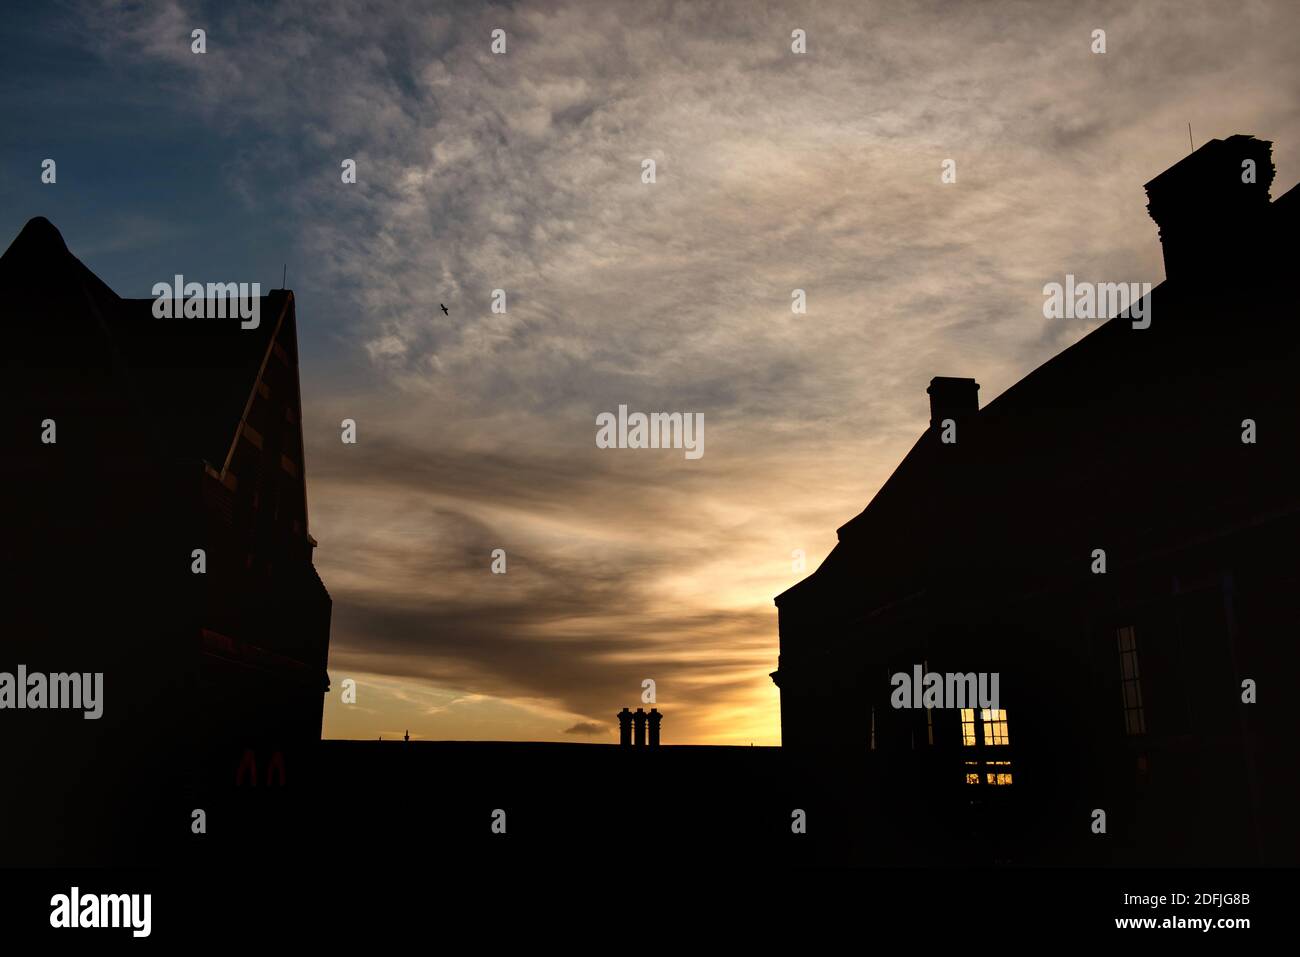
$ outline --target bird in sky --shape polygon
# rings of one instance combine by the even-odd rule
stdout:
[[[445,305],[440,303],[440,306],[445,315],[449,315],[449,313],[448,309]]]

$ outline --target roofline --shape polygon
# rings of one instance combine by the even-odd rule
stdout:
[[[267,346],[247,398],[237,427],[231,440],[218,476],[223,483],[239,439],[243,432],[258,386],[261,382],[268,362],[289,307],[294,301],[293,292],[286,290],[285,302],[276,321],[275,327],[268,339]]]

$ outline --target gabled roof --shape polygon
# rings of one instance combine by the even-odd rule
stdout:
[[[1294,397],[1286,391],[1300,365],[1300,310],[1285,286],[1285,270],[1269,268],[1255,284],[1216,290],[1211,276],[1195,288],[1164,282],[1151,291],[1151,328],[1135,330],[1129,317],[1113,318],[1031,372],[960,426],[957,445],[943,446],[934,430],[924,432],[865,509],[839,529],[839,542],[816,572],[776,597],[781,607],[850,603],[863,613],[887,606],[956,570],[1027,582],[1056,561],[1083,561],[1087,540],[1129,556],[1226,523],[1255,506],[1283,506],[1288,485],[1300,500],[1300,458],[1290,436],[1299,425]],[[1272,236],[1259,236],[1261,247],[1285,245],[1296,225],[1299,186],[1271,204]],[[1274,435],[1288,438],[1256,447],[1244,446],[1239,439],[1243,417],[1268,418]],[[1213,456],[1205,452],[1214,435],[1222,435],[1223,447]]]
[[[152,316],[153,299],[124,300],[111,329],[124,358],[148,396],[157,396],[156,408],[165,443],[179,455],[197,455],[219,471],[234,440],[245,407],[257,381],[289,297],[280,290],[260,300],[260,322],[256,329],[241,329],[238,320],[182,319],[157,319]]]
[[[30,361],[34,354],[72,333],[82,336],[88,323],[96,327],[91,337],[102,341],[132,383],[138,398],[147,408],[165,453],[177,457],[200,458],[219,470],[236,438],[241,417],[284,314],[292,320],[292,293],[277,289],[260,298],[260,323],[256,329],[242,329],[238,320],[153,318],[153,299],[121,299],[70,252],[58,230],[45,217],[31,219],[0,258],[0,308],[5,327],[18,338],[5,364]]]

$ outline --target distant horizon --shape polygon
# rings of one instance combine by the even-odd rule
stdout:
[[[533,740],[463,739],[419,739],[412,737],[410,741],[404,741],[400,733],[391,738],[384,736],[381,741],[403,744],[419,743],[428,744],[503,745],[518,745],[533,744],[579,746],[599,746],[622,750],[618,742]],[[739,749],[758,748],[770,750],[779,750],[780,745],[734,744],[720,745],[691,743],[685,744],[662,743],[659,747],[672,749],[685,748],[735,748]],[[354,743],[378,743],[380,739],[344,738],[322,738],[323,741]]]

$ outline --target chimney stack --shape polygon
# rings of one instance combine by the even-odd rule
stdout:
[[[649,726],[649,747],[658,747],[660,743],[660,725],[663,716],[656,708],[652,708],[648,714]]]
[[[619,723],[620,741],[620,746],[626,747],[631,746],[631,731],[632,715],[629,708],[625,707],[616,715]]]
[[[978,383],[972,378],[934,377],[926,391],[930,398],[931,417],[930,422],[931,428],[939,428],[942,421],[950,418],[957,422],[978,412]]]
[[[639,707],[632,716],[634,722],[635,742],[635,747],[644,747],[646,744],[646,726],[648,715]]]
[[[1271,156],[1272,142],[1239,133],[1224,140],[1213,139],[1147,183],[1148,212],[1159,228],[1167,280],[1209,283],[1239,275],[1264,258],[1270,237],[1265,226],[1270,203],[1269,192],[1275,172]]]

